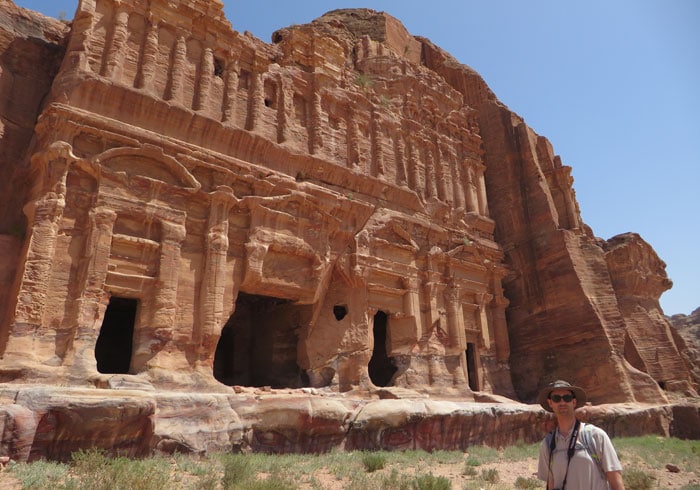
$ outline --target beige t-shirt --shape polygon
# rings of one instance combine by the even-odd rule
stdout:
[[[621,471],[622,467],[609,437],[602,429],[590,424],[581,423],[580,431],[584,431],[588,431],[588,437],[584,438],[580,432],[576,443],[575,450],[567,469],[569,438],[559,433],[558,428],[555,432],[556,446],[550,463],[550,450],[547,438],[541,443],[537,477],[542,480],[547,481],[550,469],[554,478],[554,488],[561,489],[565,474],[567,479],[565,490],[605,490],[609,488],[607,480],[600,470],[598,466],[584,446],[582,440],[592,441],[590,451],[599,456],[603,471]]]

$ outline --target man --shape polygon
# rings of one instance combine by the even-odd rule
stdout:
[[[603,430],[591,424],[583,423],[577,420],[575,413],[576,406],[584,406],[587,398],[584,390],[565,381],[558,380],[550,384],[539,393],[538,402],[544,409],[555,414],[557,426],[555,430],[546,436],[540,448],[537,478],[547,482],[547,489],[574,490],[625,490],[621,472],[622,467],[609,437]]]

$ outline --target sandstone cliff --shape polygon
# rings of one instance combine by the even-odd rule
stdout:
[[[690,371],[695,387],[700,386],[700,307],[688,315],[677,314],[668,318],[672,327],[672,333],[685,363]]]
[[[278,30],[271,45],[232,30],[218,1],[81,0],[71,25],[23,11],[6,0],[0,2],[0,84],[3,88],[0,176],[0,276],[8,286],[0,294],[0,380],[9,383],[40,383],[98,388],[222,392],[224,406],[233,389],[308,389],[373,398],[389,388],[391,396],[533,401],[539,386],[562,377],[585,387],[593,404],[632,402],[664,404],[671,398],[696,397],[691,361],[684,362],[657,299],[671,286],[662,261],[642,238],[632,233],[602,241],[582,221],[570,173],[550,144],[496,98],[480,76],[426,39],[413,36],[392,16],[366,9],[332,11],[310,24]],[[150,400],[134,409],[138,419],[156,409]],[[31,398],[21,407],[40,406],[48,418],[50,403]],[[148,437],[164,428],[143,427]]]

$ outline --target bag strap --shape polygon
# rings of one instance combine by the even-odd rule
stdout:
[[[580,430],[581,424],[579,420],[576,420],[569,442],[569,445],[567,451],[567,464],[564,479],[562,485],[562,489],[564,489],[566,484],[570,462],[574,454]],[[551,466],[553,457],[553,453],[556,446],[556,429],[549,433],[547,437],[551,437],[549,443],[550,454],[549,455],[549,467],[551,473]]]

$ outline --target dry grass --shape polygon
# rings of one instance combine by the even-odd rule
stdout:
[[[331,490],[335,489],[366,490],[514,489],[542,488],[542,483],[535,479],[538,444],[520,444],[506,448],[472,447],[468,452],[440,451],[429,453],[420,451],[331,453],[319,455],[220,454],[202,458],[182,455],[134,460],[106,457],[102,452],[94,450],[75,453],[69,464],[40,461],[29,464],[11,464],[0,473],[0,488],[7,489],[97,490],[104,489],[153,490],[180,488],[187,489]],[[636,438],[623,438],[614,440],[625,469],[624,474],[627,490],[640,490],[658,488],[700,490],[700,442],[647,436]],[[669,462],[680,469],[680,473],[671,473],[665,467]]]

